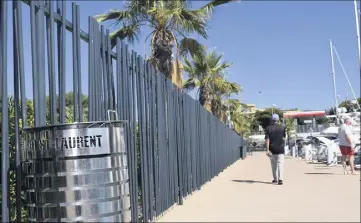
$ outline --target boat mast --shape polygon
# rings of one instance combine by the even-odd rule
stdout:
[[[337,117],[338,112],[337,107],[338,109],[338,103],[336,89],[335,72],[334,66],[333,49],[333,45],[331,40],[329,40],[330,48],[331,61],[332,69],[332,74],[331,72],[333,79],[333,85],[334,93],[335,107],[335,111]]]
[[[356,28],[356,32],[358,48],[358,54],[360,66],[360,72],[361,70],[361,55],[360,42],[360,38],[359,23],[358,19],[359,17],[358,13],[357,4],[356,0],[354,0],[354,10],[355,18]]]
[[[335,52],[337,58],[340,64],[342,70],[345,76],[349,86],[353,95],[355,100],[356,100],[357,107],[360,108],[360,106],[357,100],[357,98],[352,86],[347,74],[345,70],[341,60],[335,46],[333,44],[333,49]]]

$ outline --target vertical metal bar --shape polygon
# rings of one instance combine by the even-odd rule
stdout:
[[[37,79],[39,88],[37,89],[38,97],[38,102],[34,101],[34,105],[39,107],[39,117],[38,115],[39,121],[35,120],[35,126],[44,126],[46,123],[46,94],[45,71],[45,50],[44,31],[44,10],[43,12],[44,5],[44,1],[39,1],[39,8],[36,13],[36,20],[37,32],[36,30],[37,35],[36,39],[37,47],[37,56],[36,61],[38,62]]]
[[[149,175],[150,181],[149,179],[150,187],[150,198],[149,202],[150,208],[150,213],[149,217],[152,222],[154,218],[155,204],[154,200],[155,198],[155,165],[154,167],[155,161],[155,140],[156,140],[155,135],[155,130],[154,126],[155,122],[154,115],[155,102],[154,97],[154,75],[153,68],[148,62],[147,64],[147,70],[146,75],[148,82],[148,129],[147,129],[149,133],[148,138],[148,145],[149,147],[148,152],[149,150],[148,156],[150,161],[149,164]]]
[[[133,166],[134,176],[135,194],[137,197],[135,197],[136,199],[136,203],[137,216],[136,220],[138,221],[139,217],[138,205],[138,190],[139,190],[138,185],[138,153],[136,145],[137,140],[136,133],[136,117],[137,113],[136,106],[136,84],[135,63],[135,52],[132,50],[130,57],[131,59],[131,67],[132,69],[130,75],[131,73],[131,80],[132,88],[131,97],[133,97],[129,100],[132,102],[132,109],[131,114],[133,126],[132,131],[133,142],[132,145],[132,149],[134,153],[133,156],[133,162],[134,168]]]
[[[172,98],[173,116],[172,120],[173,124],[173,150],[173,160],[172,160],[174,172],[173,171],[174,187],[174,203],[178,203],[179,192],[178,171],[177,158],[178,158],[177,154],[178,150],[177,133],[177,127],[178,111],[177,113],[178,105],[178,88],[174,85],[172,83]]]
[[[31,43],[32,63],[32,71],[33,91],[33,100],[37,102],[39,100],[37,90],[38,87],[39,89],[37,78],[37,72],[38,68],[37,59],[36,61],[37,56],[36,37],[37,39],[36,32],[36,11],[36,2],[31,0],[30,5],[30,10],[31,30]],[[34,116],[35,121],[40,119],[39,118],[39,112],[37,112],[38,108],[34,102]]]
[[[82,88],[81,61],[81,47],[80,24],[80,8],[77,4],[76,7],[76,18],[75,22],[76,32],[75,30],[76,36],[76,47],[77,67],[77,74],[78,80],[77,78],[78,87],[77,85],[78,91],[78,103],[79,121],[82,122],[83,122],[84,115],[83,112],[83,103],[82,105],[83,99]]]
[[[94,68],[93,70],[94,64],[94,54],[93,31],[93,24],[92,26],[93,21],[92,17],[89,16],[88,19],[88,23],[89,23],[88,27],[89,33],[88,52],[88,70],[89,74],[88,83],[88,119],[89,121],[93,121],[94,119],[94,113],[93,108],[94,104],[93,99],[94,101],[94,91],[92,82],[94,81]]]
[[[113,61],[111,57],[111,51],[112,53],[110,38],[110,34],[109,30],[106,30],[106,40],[107,58],[107,68],[108,72],[106,76],[107,80],[108,95],[107,97],[109,101],[108,104],[110,109],[114,109],[115,107],[115,92],[114,85],[113,66]]]
[[[173,83],[171,84],[172,96],[171,100],[172,104],[172,120],[171,118],[172,124],[172,156],[173,176],[173,203],[177,203],[178,201],[178,187],[177,168],[177,150],[176,131],[176,124],[177,114],[175,108],[176,110],[176,90],[177,88]]]
[[[186,187],[187,189],[186,180],[187,169],[185,160],[186,156],[186,149],[187,143],[185,138],[186,136],[186,121],[185,123],[186,117],[186,112],[185,114],[186,108],[186,96],[184,92],[181,95],[181,121],[182,119],[181,126],[182,124],[181,131],[182,129],[181,134],[182,141],[181,148],[181,163],[182,169],[181,174],[183,187],[182,196],[185,197],[187,196]]]
[[[164,163],[165,161],[165,186],[166,188],[164,210],[162,211],[166,211],[169,206],[170,206],[169,195],[171,191],[170,186],[170,177],[169,158],[169,152],[170,154],[169,145],[169,109],[168,111],[169,103],[168,87],[167,83],[168,83],[167,79],[164,79],[164,94],[165,98],[164,102],[165,106],[164,110],[165,114],[164,118],[165,126],[165,138],[166,142],[165,143],[165,151],[166,149]]]
[[[156,182],[158,186],[155,189],[156,202],[155,206],[156,208],[156,213],[158,216],[161,212],[161,195],[162,191],[161,172],[161,161],[160,163],[161,157],[161,150],[162,144],[160,136],[161,136],[161,104],[162,100],[161,95],[161,86],[160,75],[156,70],[155,76],[156,78],[155,83],[156,87],[155,91],[156,97],[155,96],[157,105],[155,113],[156,113],[156,124],[157,136],[156,134],[157,141],[156,162]]]
[[[58,43],[58,74],[59,82],[58,80],[59,88],[59,119],[60,123],[65,123],[65,118],[66,114],[65,109],[66,105],[65,102],[66,90],[65,86],[66,82],[66,72],[65,74],[66,61],[65,56],[66,58],[66,29],[65,25],[66,17],[66,2],[63,0],[59,1],[57,1],[57,13],[62,16],[61,17],[61,22],[60,24],[58,23],[57,33],[58,35],[57,39]]]
[[[14,117],[15,129],[15,143],[16,177],[16,218],[17,222],[21,222],[21,211],[22,207],[21,202],[21,180],[22,182],[21,174],[21,170],[20,157],[21,153],[20,146],[19,121],[20,120],[19,116],[20,102],[19,104],[20,97],[19,93],[20,89],[20,74],[23,69],[23,64],[19,63],[22,57],[22,51],[20,51],[20,47],[21,43],[19,40],[19,36],[21,35],[19,27],[19,15],[19,7],[21,7],[20,2],[12,2],[13,10],[13,49],[14,55],[13,53],[14,59],[14,107],[15,113]]]
[[[143,83],[144,77],[142,62],[140,57],[134,54],[135,69],[137,84],[137,98],[138,110],[137,108],[138,117],[139,145],[141,169],[142,195],[142,203],[143,221],[148,221],[148,212],[149,214],[148,205],[148,184],[147,179],[146,168],[147,158],[145,152],[145,128],[144,123],[145,125],[144,108],[144,87]]]
[[[165,117],[162,112],[163,108],[163,101],[164,103],[163,97],[162,86],[163,88],[162,81],[162,74],[157,73],[157,111],[158,141],[158,162],[159,168],[158,166],[159,185],[157,194],[159,195],[158,199],[156,200],[158,204],[157,206],[159,209],[157,210],[157,214],[159,214],[163,212],[163,202],[164,184],[163,180],[164,176],[163,171],[165,167],[163,167],[163,159],[164,153],[163,151],[165,146],[164,145],[164,139],[163,130],[164,130],[162,118],[163,120]]]
[[[123,77],[122,86],[122,91],[123,105],[121,108],[122,113],[123,111],[124,119],[128,119],[130,122],[130,112],[132,108],[131,106],[130,95],[132,95],[132,91],[131,93],[128,89],[132,89],[131,82],[129,82],[130,77],[129,74],[129,69],[128,64],[126,61],[128,58],[127,54],[130,54],[126,50],[125,44],[121,41],[121,50],[122,59],[121,57],[122,68],[121,73],[122,71],[122,79]]]
[[[174,140],[174,136],[173,131],[174,131],[173,122],[174,118],[173,105],[173,93],[172,84],[170,80],[167,80],[168,100],[167,113],[168,111],[168,146],[169,154],[168,158],[169,168],[169,185],[170,191],[168,201],[169,199],[169,207],[173,205],[175,202],[175,184],[174,186],[175,181],[174,178],[176,175],[174,172],[174,143],[173,145]]]
[[[159,204],[158,200],[159,194],[159,177],[158,172],[159,174],[158,153],[159,142],[158,131],[158,115],[157,111],[158,106],[157,89],[157,79],[156,72],[153,66],[151,66],[151,74],[152,80],[151,78],[152,92],[152,115],[152,128],[153,150],[153,157],[154,165],[153,169],[154,181],[154,211],[156,216],[158,216],[159,212]]]
[[[187,113],[186,120],[185,120],[187,124],[187,133],[186,137],[187,143],[186,153],[187,171],[187,194],[189,195],[191,192],[191,162],[190,158],[191,154],[191,122],[190,118],[191,114],[190,109],[190,103],[192,102],[189,96],[187,94],[186,99]]]
[[[8,9],[7,11],[8,1],[0,1],[0,47],[1,51],[0,64],[0,75],[1,93],[0,97],[2,100],[2,129],[1,133],[2,139],[6,139],[1,141],[2,147],[2,172],[1,176],[2,188],[2,222],[9,222],[10,209],[9,194],[9,180],[8,176],[9,170],[9,141],[7,140],[9,136],[9,124],[8,103],[7,80],[7,33],[8,29],[7,24],[8,14],[7,16]]]
[[[98,88],[99,82],[99,73],[98,69],[100,61],[99,56],[98,58],[99,53],[98,42],[98,36],[99,28],[98,31],[95,22],[96,24],[96,22],[94,18],[92,18],[93,32],[93,58],[93,65],[94,73],[92,85],[94,97],[93,102],[94,100],[94,121],[98,121],[99,119],[99,114],[100,106],[98,98],[99,98],[99,92]]]
[[[162,96],[162,102],[163,100],[162,107],[162,116],[160,116],[164,118],[161,119],[162,123],[162,134],[161,136],[163,140],[163,156],[162,161],[164,165],[163,166],[163,172],[162,177],[163,181],[162,183],[164,186],[164,192],[162,202],[162,211],[163,213],[166,209],[167,197],[168,184],[167,179],[168,168],[167,170],[167,154],[168,150],[167,145],[167,132],[166,134],[167,129],[167,125],[166,120],[167,116],[166,111],[166,99],[165,84],[166,80],[164,75],[163,74],[159,77],[161,77],[161,82],[162,88],[161,86]]]
[[[132,212],[134,216],[133,217],[133,222],[138,222],[139,218],[138,211],[138,182],[137,165],[137,161],[136,132],[136,91],[135,92],[136,86],[136,82],[134,68],[135,64],[134,63],[134,51],[131,52],[131,55],[129,55],[128,46],[126,46],[126,66],[128,73],[127,72],[130,86],[132,90],[130,92],[128,91],[129,107],[129,114],[131,125],[131,139],[132,143],[131,145],[132,155],[131,160],[132,158],[132,172],[134,189],[133,196],[133,208],[134,212]]]
[[[49,103],[50,109],[49,108],[50,118],[50,122],[52,125],[56,124],[56,89],[55,64],[54,43],[54,8],[53,1],[49,0],[51,1],[47,1],[48,6],[49,10],[49,17],[48,15],[46,19],[47,39],[47,50],[48,66],[49,84],[49,93],[50,105]]]
[[[192,133],[191,134],[191,177],[192,175],[191,184],[191,189],[193,193],[195,190],[195,167],[196,149],[196,140],[195,136],[196,132],[196,128],[194,128],[193,123],[195,123],[195,115],[194,117],[195,111],[196,101],[192,100],[191,107],[191,113],[192,115],[190,116],[192,128],[191,129]]]
[[[78,82],[79,78],[77,77],[81,74],[78,73],[79,68],[78,70],[79,63],[77,55],[78,55],[77,50],[78,50],[77,41],[77,30],[76,21],[77,17],[76,12],[76,4],[74,1],[72,4],[72,28],[73,26],[72,35],[72,52],[73,72],[73,101],[74,105],[73,110],[73,118],[75,122],[79,122],[79,115],[80,117],[79,110],[79,99],[78,94],[79,96],[78,88],[79,84]]]
[[[118,89],[117,108],[121,115],[122,119],[128,120],[127,133],[126,135],[127,139],[127,149],[129,164],[130,186],[131,204],[132,222],[138,222],[137,209],[137,195],[135,187],[136,177],[137,177],[134,173],[134,163],[133,159],[134,153],[133,145],[132,128],[133,126],[131,114],[130,112],[126,112],[127,108],[130,111],[132,107],[131,102],[129,98],[132,94],[130,92],[132,88],[131,83],[131,79],[128,78],[129,72],[128,56],[128,52],[125,46],[118,37],[117,42],[117,83]]]
[[[96,78],[97,76],[97,82],[94,83],[97,89],[97,115],[98,113],[97,118],[98,121],[103,120],[103,112],[105,111],[104,104],[104,100],[103,95],[104,97],[103,86],[104,86],[103,79],[102,73],[103,74],[102,68],[105,64],[106,63],[102,63],[101,52],[102,42],[100,29],[100,25],[95,20],[94,22],[96,33],[96,49],[95,54],[97,58],[97,61],[100,61],[100,63],[95,63],[97,70],[96,68],[97,73]]]
[[[95,99],[95,108],[94,106],[95,114],[95,119],[96,121],[100,121],[102,116],[102,108],[104,107],[102,101],[101,97],[102,93],[101,91],[102,85],[101,74],[102,74],[101,70],[101,66],[100,47],[100,35],[99,25],[95,20],[93,17],[93,23],[94,30],[93,28],[94,36],[94,76],[93,87],[95,91],[95,95],[94,93]]]
[[[109,103],[108,96],[108,89],[107,76],[109,75],[108,71],[108,67],[107,64],[108,64],[106,55],[105,50],[106,52],[106,39],[104,31],[104,27],[105,26],[101,25],[101,47],[101,61],[100,59],[102,66],[101,65],[102,71],[102,77],[103,81],[102,81],[104,89],[104,92],[101,92],[103,96],[103,109],[102,113],[106,114],[106,112],[109,108],[109,106],[108,101]]]
[[[73,68],[73,99],[74,103],[73,114],[74,120],[75,122],[79,122],[79,99],[78,94],[79,96],[78,87],[79,87],[78,80],[79,80],[78,76],[80,75],[78,72],[78,65],[79,67],[77,54],[78,49],[77,42],[78,44],[76,37],[77,39],[76,13],[76,5],[74,1],[71,6],[72,18],[72,24],[73,28],[72,35],[72,44]]]
[[[121,43],[119,38],[117,38],[116,41],[116,56],[117,54],[116,63],[116,79],[117,83],[116,84],[117,88],[116,95],[116,109],[118,113],[121,120],[125,120],[123,109],[122,103],[124,103],[123,92],[123,83],[124,81],[121,75],[122,75],[121,59],[122,55],[121,48]]]
[[[134,115],[133,111],[134,111],[135,100],[133,100],[134,96],[132,72],[132,68],[130,62],[131,58],[126,44],[122,43],[123,57],[122,56],[123,68],[124,71],[123,75],[125,79],[124,83],[125,89],[125,94],[126,101],[125,112],[126,116],[130,123],[129,127],[130,151],[130,155],[129,159],[131,164],[130,173],[131,171],[132,189],[133,193],[132,194],[132,222],[137,222],[139,218],[138,217],[138,199],[137,184],[138,180],[137,171],[137,165],[135,162],[136,150],[135,131],[136,127],[134,119]]]
[[[28,125],[27,124],[27,111],[25,91],[26,90],[25,86],[24,65],[23,45],[22,26],[22,10],[21,5],[19,1],[15,1],[16,12],[16,17],[17,23],[16,21],[17,26],[16,28],[19,35],[18,37],[17,35],[17,43],[19,54],[18,53],[19,65],[20,85],[21,104],[22,120],[23,127]]]
[[[147,202],[149,211],[148,212],[148,217],[149,221],[153,221],[153,211],[154,187],[153,164],[153,147],[151,141],[151,124],[152,120],[150,118],[150,106],[154,105],[150,103],[151,101],[151,89],[150,80],[151,82],[150,64],[145,61],[143,61],[144,71],[144,79],[143,84],[144,82],[145,101],[144,106],[145,104],[145,125],[146,143],[145,148],[147,166],[146,167],[147,174],[148,194]]]
[[[93,37],[93,43],[92,47],[93,47],[92,51],[93,55],[92,61],[93,77],[91,84],[92,91],[93,97],[93,121],[97,121],[98,119],[98,112],[97,112],[99,105],[97,100],[98,96],[98,92],[97,88],[96,83],[98,83],[98,76],[97,65],[99,62],[97,55],[99,49],[97,47],[97,31],[95,26],[95,22],[94,18],[91,18],[92,31]]]
[[[181,95],[179,90],[177,90],[176,99],[177,106],[176,109],[176,116],[177,123],[176,127],[177,131],[177,166],[178,190],[178,203],[179,205],[183,205],[183,190],[182,171],[183,169],[181,163],[181,157],[182,137],[182,121],[181,116],[182,116],[181,112],[182,106]]]
[[[170,107],[169,107],[171,111],[170,122],[171,128],[170,126],[171,131],[170,136],[171,144],[170,148],[171,154],[171,161],[170,161],[172,173],[171,172],[172,182],[171,181],[172,188],[172,205],[177,202],[178,189],[177,174],[177,168],[176,163],[177,165],[176,154],[176,137],[175,130],[176,132],[175,125],[176,116],[175,113],[175,86],[171,81],[167,81],[169,82],[170,96]]]
[[[201,138],[201,131],[200,120],[201,116],[200,113],[201,108],[199,104],[197,104],[197,120],[195,125],[196,125],[198,132],[197,130],[198,152],[198,166],[197,183],[197,189],[199,190],[201,186],[201,155],[202,141],[200,140]]]
[[[105,120],[105,114],[103,114],[103,111],[105,111],[104,106],[104,100],[103,95],[104,97],[104,91],[102,73],[102,66],[106,65],[100,62],[102,62],[101,57],[101,48],[102,42],[101,37],[100,26],[98,22],[94,19],[95,31],[96,29],[95,36],[96,44],[95,55],[98,62],[99,63],[95,62],[96,70],[96,78],[97,82],[94,82],[95,86],[97,90],[97,102],[96,106],[97,112],[97,121],[104,120]]]

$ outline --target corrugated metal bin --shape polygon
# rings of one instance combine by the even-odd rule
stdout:
[[[130,208],[129,179],[125,141],[125,128],[123,122],[111,122],[79,123],[24,129],[22,145],[22,168],[24,176],[23,180],[26,204],[28,212],[28,220],[32,222],[131,222]]]

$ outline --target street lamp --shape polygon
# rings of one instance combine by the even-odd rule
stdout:
[[[277,106],[274,104],[272,104],[272,114],[274,114],[274,108]]]

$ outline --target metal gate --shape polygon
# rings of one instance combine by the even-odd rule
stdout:
[[[80,28],[80,9],[76,4],[72,3],[72,21],[66,20],[66,1],[25,1],[0,1],[0,70],[1,102],[2,202],[2,222],[8,222],[12,220],[25,221],[29,211],[24,209],[27,199],[22,195],[23,183],[20,155],[22,151],[21,140],[25,128],[50,126],[78,122],[94,122],[107,120],[107,110],[116,110],[120,120],[127,120],[126,137],[127,159],[129,171],[129,178],[131,213],[131,222],[152,221],[176,203],[182,204],[183,199],[240,158],[241,137],[206,110],[196,101],[179,89],[135,52],[129,50],[128,46],[117,39],[115,49],[111,49],[108,30],[98,24],[93,17],[89,17],[89,24],[87,32]],[[72,75],[67,73],[67,44],[71,44]],[[24,48],[29,46],[24,44],[26,39],[30,39],[30,48],[31,55],[25,55]],[[28,10],[31,19],[23,18],[23,9]],[[27,95],[26,88],[31,88],[32,96]],[[24,27],[30,27],[30,33],[26,35]],[[9,83],[13,86],[14,92],[10,92]],[[82,64],[83,58],[87,58],[87,64]],[[71,34],[71,38],[66,38],[68,30]],[[89,72],[83,71],[85,65]]]

